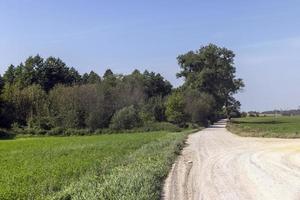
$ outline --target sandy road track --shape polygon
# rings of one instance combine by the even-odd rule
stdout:
[[[247,138],[236,136],[225,129],[226,121],[221,121],[215,125],[194,134],[190,135],[187,141],[187,146],[183,149],[182,154],[175,163],[165,183],[164,190],[163,199],[170,200],[186,200],[190,199],[209,200],[249,200],[281,200],[300,199],[300,139],[276,139],[254,138]]]

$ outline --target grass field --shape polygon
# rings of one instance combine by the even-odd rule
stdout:
[[[86,199],[127,199],[159,199],[162,184],[175,157],[188,133],[188,132],[171,133],[163,132],[153,132],[151,133],[119,134],[92,136],[27,138],[21,139],[0,141],[0,158],[1,162],[0,169],[1,173],[0,180],[0,199]]]
[[[237,134],[243,136],[264,137],[268,137],[291,138],[300,138],[300,116],[296,116],[290,117],[283,116],[273,117],[269,116],[267,117],[251,117],[235,119],[232,119],[228,126],[229,130]]]

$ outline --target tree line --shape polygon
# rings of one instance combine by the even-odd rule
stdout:
[[[92,131],[101,129],[124,130],[145,126],[146,124],[168,122],[180,127],[186,127],[190,123],[205,125],[216,120],[221,117],[238,116],[240,103],[232,96],[244,86],[242,80],[235,78],[234,53],[227,49],[210,44],[195,51],[191,51],[177,57],[181,70],[176,76],[184,78],[184,83],[181,87],[173,88],[169,81],[159,74],[154,72],[134,70],[131,74],[126,75],[114,73],[108,68],[102,77],[93,71],[81,75],[75,68],[67,66],[61,59],[53,57],[45,59],[38,55],[29,57],[22,63],[17,66],[10,65],[0,79],[0,127],[4,128],[24,131],[29,130],[40,130],[41,134],[55,129],[58,134],[62,134],[62,130],[73,129],[84,129]]]

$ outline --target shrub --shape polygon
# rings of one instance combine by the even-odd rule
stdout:
[[[56,127],[52,129],[47,132],[48,135],[52,136],[63,135],[64,131],[65,130],[61,127]]]
[[[185,108],[185,113],[188,115],[189,119],[192,123],[197,123],[207,127],[208,123],[208,119],[210,115],[211,116],[213,112],[213,107],[215,106],[215,102],[214,97],[210,95],[205,93],[201,93],[197,90],[187,89],[184,94]]]
[[[15,122],[11,125],[11,130],[16,134],[22,134],[23,133],[22,129],[23,130],[19,123]]]
[[[143,126],[132,128],[134,129],[118,129],[118,130],[110,128],[98,129],[97,130],[92,133],[94,134],[103,134],[122,133],[131,133],[150,132],[160,131],[175,132],[179,132],[183,129],[171,123],[167,122],[147,122],[143,124]]]
[[[115,113],[112,119],[111,123],[110,128],[114,130],[131,129],[135,127],[137,127],[141,124],[141,120],[136,109],[135,110],[134,106],[128,106],[130,107],[125,107]]]
[[[181,127],[184,127],[186,122],[186,115],[184,111],[185,107],[185,105],[184,98],[182,93],[178,91],[174,91],[173,94],[168,97],[166,105],[166,113],[168,121],[169,121],[178,125]]]
[[[22,134],[31,135],[44,135],[48,132],[47,131],[42,129],[36,128],[27,128],[22,130]]]
[[[164,104],[164,100],[163,98],[159,96],[160,97],[153,97],[148,100],[141,108],[140,115],[143,121],[143,122],[156,121],[160,122],[166,120],[165,111],[166,109]]]
[[[86,124],[89,129],[95,130],[100,128],[104,128],[107,124],[110,118],[109,119],[109,114],[106,113],[108,112],[103,111],[102,108],[95,108],[95,110],[93,111],[91,111],[86,120]]]
[[[15,134],[13,134],[9,132],[4,130],[0,130],[0,140],[3,139],[11,139],[15,137]]]
[[[91,130],[87,129],[74,129],[70,128],[70,129],[65,130],[63,134],[67,136],[74,135],[88,135],[92,134]]]
[[[187,128],[190,129],[197,129],[201,127],[197,124],[195,123],[187,123]]]
[[[137,129],[142,132],[159,131],[177,132],[180,132],[182,129],[175,125],[171,123],[167,122],[150,122],[146,123],[141,127]]]
[[[31,118],[28,122],[29,127],[37,129],[50,130],[55,127],[54,126],[53,124],[54,124],[53,120],[49,117],[41,117],[39,118]]]
[[[241,117],[245,118],[246,116],[247,118],[247,113],[246,112],[242,112],[241,115]]]

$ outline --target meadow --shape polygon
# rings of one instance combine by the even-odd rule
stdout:
[[[192,131],[185,131],[176,133],[164,132],[157,132],[87,136],[55,137],[21,138],[13,140],[4,140],[0,141],[0,158],[1,162],[0,169],[1,173],[0,180],[0,199],[92,199],[113,199],[117,200],[144,199],[160,199],[160,195],[163,182],[177,154],[183,146],[185,138]]]
[[[241,136],[258,137],[267,137],[290,138],[300,138],[300,116],[266,116],[264,117],[248,117],[244,118],[232,119],[228,125],[228,129],[233,132]]]

